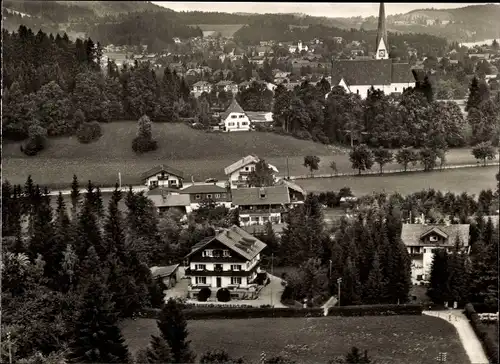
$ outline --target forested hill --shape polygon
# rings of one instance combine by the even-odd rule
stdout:
[[[418,9],[405,14],[387,15],[387,23],[390,28],[398,31],[426,33],[444,37],[451,41],[473,41],[487,39],[500,38],[500,5],[490,4],[485,5],[475,5],[453,9]],[[374,16],[365,19],[361,26],[364,29],[376,29],[378,19]]]

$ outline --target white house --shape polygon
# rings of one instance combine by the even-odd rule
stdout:
[[[307,52],[309,49],[308,45],[305,45],[301,42],[303,41],[299,41],[296,47],[293,45],[289,47],[289,52],[291,53],[295,53],[296,51],[300,53],[303,50]]]
[[[194,245],[190,253],[184,258],[185,274],[191,280],[188,293],[189,297],[196,298],[197,294],[204,286],[211,289],[212,297],[216,297],[217,290],[223,288],[229,289],[232,297],[242,299],[255,297],[257,285],[253,283],[260,271],[259,266],[262,252],[267,245],[237,226],[232,226],[211,237],[206,238]]]
[[[163,164],[154,167],[148,171],[142,174],[141,179],[143,183],[151,189],[161,186],[161,187],[176,188],[182,188],[183,172],[180,171]]]
[[[469,238],[470,224],[443,224],[439,225],[423,224],[402,224],[401,238],[406,247],[411,259],[411,277],[413,285],[422,282],[428,282],[430,277],[433,254],[436,249],[446,249],[447,252],[451,252],[454,247],[458,236],[464,252],[468,254],[469,250]]]
[[[204,92],[210,93],[212,91],[213,85],[206,81],[198,81],[192,85],[192,92],[197,96],[201,95]]]
[[[221,113],[221,123],[223,124],[225,132],[246,131],[250,131],[250,120],[245,112],[238,103],[234,97],[231,103],[225,112]]]
[[[234,163],[224,169],[225,175],[227,176],[229,184],[231,189],[235,189],[243,186],[247,186],[247,180],[248,176],[251,172],[255,170],[255,166],[260,160],[259,156],[253,155],[249,155]],[[269,167],[274,170],[276,175],[279,171],[274,165],[268,164]]]

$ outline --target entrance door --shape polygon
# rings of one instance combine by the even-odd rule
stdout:
[[[217,288],[220,288],[221,286],[221,277],[216,277],[216,284]]]

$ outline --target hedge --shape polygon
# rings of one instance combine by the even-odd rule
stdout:
[[[496,339],[490,336],[485,324],[481,322],[481,321],[474,307],[471,303],[467,303],[465,307],[465,315],[470,321],[472,327],[477,336],[482,343],[490,362],[495,363],[499,363],[499,344]]]
[[[378,316],[401,315],[421,315],[423,310],[422,305],[412,304],[405,304],[401,305],[393,304],[386,304],[384,305],[370,305],[348,306],[342,306],[340,307],[336,306],[328,308],[328,316]]]

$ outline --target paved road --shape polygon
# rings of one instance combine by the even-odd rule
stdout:
[[[454,309],[452,310],[428,311],[423,311],[423,314],[441,318],[448,321],[456,327],[460,340],[470,360],[471,364],[490,364],[488,360],[481,343],[477,337],[466,316],[461,312],[463,311]]]

